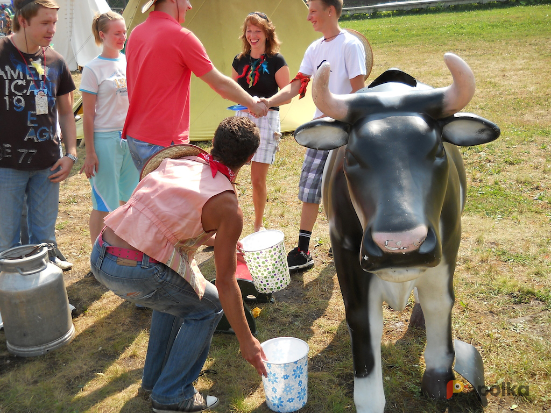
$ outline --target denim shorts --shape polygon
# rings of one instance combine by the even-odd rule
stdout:
[[[131,137],[127,135],[126,138],[132,159],[137,169],[141,172],[141,171],[149,158],[164,148],[163,146],[153,144],[138,140]],[[171,145],[175,144],[172,141]]]

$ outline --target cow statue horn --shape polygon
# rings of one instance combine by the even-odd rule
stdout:
[[[474,75],[467,63],[458,56],[447,52],[444,56],[444,60],[453,78],[453,83],[447,87],[434,90],[435,93],[440,93],[443,98],[441,109],[438,117],[448,117],[462,110],[470,101],[474,95],[475,89],[475,82]],[[357,95],[337,95],[330,92],[328,86],[330,71],[330,63],[324,62],[313,79],[313,99],[316,106],[325,115],[337,120],[346,121],[348,117],[350,108]],[[363,99],[378,99],[373,96],[364,96]]]
[[[453,78],[453,84],[445,88],[443,106],[443,113],[444,117],[453,115],[463,109],[470,101],[474,95],[475,89],[475,82],[474,75],[472,71],[465,61],[455,54],[449,53],[444,54],[444,60]]]
[[[325,115],[337,120],[341,120],[345,118],[348,112],[349,105],[346,99],[345,95],[335,95],[329,91],[328,85],[330,73],[330,63],[324,62],[318,70],[314,77],[312,93],[313,100],[317,108]]]

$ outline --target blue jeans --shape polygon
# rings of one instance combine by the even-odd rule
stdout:
[[[223,312],[216,288],[211,283],[207,283],[205,294],[200,300],[189,283],[173,270],[161,263],[151,263],[147,255],[135,266],[117,265],[117,257],[106,252],[107,242],[100,246],[96,239],[91,256],[91,267],[96,279],[119,296],[127,300],[153,309],[149,341],[142,381],[142,387],[147,390],[152,390],[152,399],[161,404],[174,404],[190,398],[196,393],[193,383],[198,377],[208,355],[212,337]]]
[[[126,138],[128,143],[128,147],[133,161],[137,169],[141,172],[145,164],[149,158],[164,148],[163,146],[153,144],[138,140],[131,137],[127,135]]]
[[[20,239],[22,214],[25,204],[25,194],[26,196],[27,220],[29,244],[50,243],[56,243],[55,236],[55,225],[58,213],[59,197],[59,183],[52,183],[48,177],[56,172],[48,169],[33,171],[24,171],[8,168],[0,168],[0,252],[21,245]]]

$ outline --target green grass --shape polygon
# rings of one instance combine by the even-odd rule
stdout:
[[[374,66],[369,82],[389,67],[399,67],[430,86],[443,87],[452,82],[442,55],[451,50],[466,60],[475,72],[477,93],[466,109],[499,124],[503,135],[495,142],[480,147],[462,148],[468,180],[467,203],[463,220],[463,232],[454,281],[456,301],[453,311],[453,337],[475,345],[483,357],[487,385],[505,382],[529,386],[529,397],[489,397],[489,408],[482,409],[471,389],[455,396],[450,403],[435,402],[418,394],[424,367],[425,332],[407,328],[413,301],[401,313],[384,306],[385,323],[382,348],[384,386],[387,403],[386,412],[551,412],[551,269],[551,154],[549,150],[551,134],[551,6],[547,4],[498,4],[380,15],[346,20],[341,24],[366,34],[374,51]],[[90,206],[89,186],[83,176],[75,173],[82,163],[80,159],[69,182],[62,185],[57,229],[60,247],[76,267],[65,275],[70,302],[77,307],[75,341],[45,356],[26,359],[9,356],[0,332],[0,412],[149,412],[149,405],[137,397],[149,333],[149,311],[139,311],[98,285],[87,273],[90,247],[87,223]],[[333,261],[326,255],[330,245],[327,220],[321,214],[314,230],[312,248],[316,264],[312,270],[293,276],[290,287],[276,294],[276,303],[257,305],[263,310],[257,321],[259,341],[287,334],[307,341],[310,347],[308,403],[301,412],[353,412],[353,373],[348,331]],[[260,378],[239,355],[239,345],[232,335],[215,335],[206,366],[210,371],[200,378],[196,386],[221,398],[217,412],[267,412]],[[264,226],[284,231],[287,251],[294,247],[297,238],[300,204],[295,194],[304,150],[286,135],[268,176],[269,192]],[[244,235],[251,233],[253,212],[249,171],[246,167],[240,175],[238,191],[245,219]],[[200,266],[208,278],[215,276],[212,258],[208,257]]]

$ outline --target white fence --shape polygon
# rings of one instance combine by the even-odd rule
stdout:
[[[507,0],[415,0],[411,1],[402,1],[365,6],[343,8],[342,15],[363,14],[371,14],[375,12],[420,9],[432,7],[445,7],[453,5],[461,5],[475,3],[486,3],[498,1],[502,2]]]

